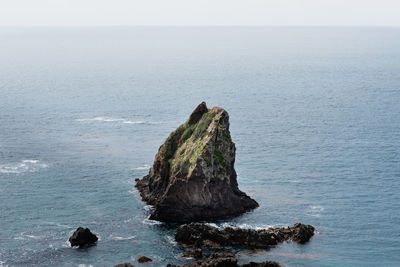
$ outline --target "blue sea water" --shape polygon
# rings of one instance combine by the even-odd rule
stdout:
[[[144,266],[162,266],[168,263],[182,264],[188,260],[181,258],[183,249],[172,240],[176,228],[148,220],[150,208],[143,203],[134,187],[134,178],[146,175],[158,148],[172,130],[187,119],[192,110],[203,100],[210,106],[223,106],[230,114],[232,138],[237,148],[236,167],[240,188],[259,202],[260,207],[242,216],[215,223],[221,226],[228,225],[253,228],[290,225],[299,222],[315,225],[319,232],[306,244],[285,243],[269,250],[243,251],[239,253],[240,262],[275,260],[286,266],[400,266],[400,28],[331,28],[239,27],[110,27],[106,28],[0,28],[0,266],[109,266],[128,261],[140,266],[134,259],[143,255],[153,258],[153,263]],[[71,248],[66,240],[78,226],[88,227],[101,238],[96,246],[84,249]]]

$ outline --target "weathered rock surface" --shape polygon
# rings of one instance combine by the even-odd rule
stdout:
[[[81,247],[87,245],[89,245],[95,243],[98,239],[96,235],[92,233],[91,232],[88,228],[85,228],[79,227],[73,234],[69,239],[71,246],[77,246]]]
[[[241,265],[237,263],[238,261],[234,253],[226,251],[218,252],[214,254],[210,257],[206,259],[193,262],[185,264],[181,267],[281,267],[280,263],[269,261],[258,263],[252,262],[245,264]],[[179,266],[168,264],[167,267],[177,267]]]
[[[191,223],[179,226],[175,238],[176,241],[182,244],[198,248],[232,246],[236,246],[252,248],[269,248],[285,241],[291,240],[298,243],[306,243],[314,234],[315,228],[310,225],[306,225],[298,223],[291,227],[283,228],[273,228],[258,230],[234,228],[228,227],[222,230],[205,224],[197,223]]]
[[[238,189],[237,176],[234,167],[236,149],[229,132],[229,115],[224,109],[217,107],[209,109],[203,101],[193,112],[188,120],[171,133],[163,145],[159,149],[148,175],[139,180],[136,185],[144,201],[154,206],[154,210],[150,217],[152,219],[167,222],[186,222],[217,219],[239,215],[259,206],[257,202]]]
[[[145,256],[142,256],[140,257],[136,260],[140,263],[144,263],[153,261],[152,260],[152,259]]]

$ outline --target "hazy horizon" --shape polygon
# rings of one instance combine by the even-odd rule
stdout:
[[[145,2],[133,0],[117,0],[113,1],[101,0],[88,0],[84,1],[72,0],[39,0],[35,1],[23,0],[3,0],[0,4],[0,26],[24,27],[43,26],[81,27],[92,26],[193,26],[295,26],[304,27],[313,26],[332,27],[336,26],[345,27],[355,27],[362,26],[371,27],[378,26],[396,27],[400,26],[400,2],[393,0],[354,0],[350,1],[340,0],[305,0],[301,1],[295,0],[250,0],[245,2],[237,0],[202,1],[174,0],[165,1],[157,0],[150,0]]]

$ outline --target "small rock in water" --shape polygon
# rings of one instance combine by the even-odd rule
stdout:
[[[145,256],[142,256],[140,257],[136,260],[140,263],[143,263],[150,262],[153,260]]]
[[[133,267],[135,266],[130,263],[123,263],[121,264],[116,265],[113,267]]]
[[[78,227],[77,229],[69,239],[71,246],[76,246],[83,247],[81,246],[89,245],[95,243],[98,239],[96,235],[94,234],[87,228]]]

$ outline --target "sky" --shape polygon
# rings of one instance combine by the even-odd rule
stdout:
[[[221,25],[270,26],[400,26],[400,0],[0,0],[0,26],[118,26],[143,25],[205,26]]]

